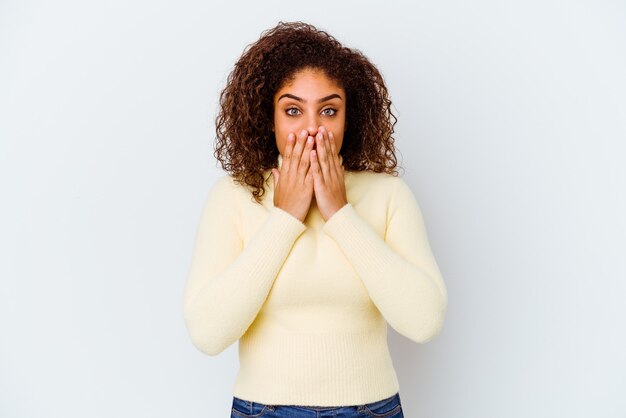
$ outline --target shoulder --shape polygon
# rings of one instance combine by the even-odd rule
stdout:
[[[379,173],[367,171],[351,173],[350,186],[351,190],[362,200],[370,205],[376,206],[374,202],[384,202],[388,216],[392,215],[399,208],[407,208],[411,207],[420,209],[416,197],[409,184],[404,177],[383,172]]]
[[[233,191],[235,184],[234,180],[231,176],[226,174],[222,174],[214,181],[211,187],[212,190],[218,190],[223,192],[228,191]]]
[[[237,182],[235,178],[227,174],[223,174],[215,180],[210,188],[210,192],[213,194],[220,194],[226,196],[239,196],[243,195],[247,193],[247,189],[241,183]]]
[[[231,177],[227,175],[221,175],[213,182],[209,188],[208,197],[211,199],[215,199],[221,197],[226,197],[234,193],[234,186],[233,181]]]
[[[400,188],[409,188],[405,181],[401,176],[391,174],[384,172],[360,171],[362,172],[347,172],[346,182],[349,182],[352,187],[364,187],[371,191],[375,190],[384,195],[392,195]]]
[[[211,185],[207,194],[207,201],[224,206],[230,206],[234,204],[239,200],[242,193],[242,186],[236,183],[234,178],[227,174],[223,174],[218,177]]]

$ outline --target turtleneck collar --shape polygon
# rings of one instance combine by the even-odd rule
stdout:
[[[279,153],[278,158],[278,166],[276,167],[281,168],[282,166],[282,154]],[[340,164],[341,164],[343,159],[341,154],[338,155]]]

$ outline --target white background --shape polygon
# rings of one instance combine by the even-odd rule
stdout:
[[[302,2],[117,1],[0,1],[0,416],[4,418],[227,417],[238,363],[236,343],[215,358],[204,355],[191,345],[182,317],[182,294],[202,203],[212,183],[222,172],[212,154],[217,96],[242,49],[281,20],[304,20],[330,32],[346,45],[362,50],[384,73],[399,119],[396,138],[404,174],[423,210],[432,247],[449,290],[449,307],[443,332],[426,345],[415,344],[390,329],[389,343],[400,381],[400,393],[407,418],[626,417],[626,266],[626,185],[626,4],[622,1],[450,1],[398,3],[352,1]]]

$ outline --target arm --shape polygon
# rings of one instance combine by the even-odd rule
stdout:
[[[201,351],[210,355],[217,355],[241,337],[256,317],[264,302],[282,265],[296,240],[306,227],[301,221],[280,208],[272,206],[266,219],[244,249],[241,234],[240,214],[237,207],[235,187],[228,176],[224,176],[215,183],[207,196],[199,222],[191,264],[184,293],[183,308],[185,323],[193,343]]]
[[[323,227],[324,231],[334,239],[362,280],[373,302],[390,325],[401,334],[418,343],[430,341],[439,331],[443,324],[447,303],[447,292],[440,272],[430,248],[421,211],[410,189],[403,179],[396,177],[396,186],[388,209],[386,234],[383,239],[371,228],[350,203],[346,204],[330,218]]]

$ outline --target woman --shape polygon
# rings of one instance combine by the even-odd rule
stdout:
[[[229,174],[218,179],[209,192],[201,215],[184,298],[184,318],[193,344],[207,355],[217,355],[237,340],[240,366],[234,389],[231,417],[403,417],[398,381],[387,346],[387,324],[416,343],[429,342],[442,328],[447,302],[446,288],[429,245],[421,211],[407,184],[397,174],[392,134],[395,122],[383,77],[360,51],[343,47],[334,37],[305,23],[280,23],[243,51],[220,97],[215,156]]]

